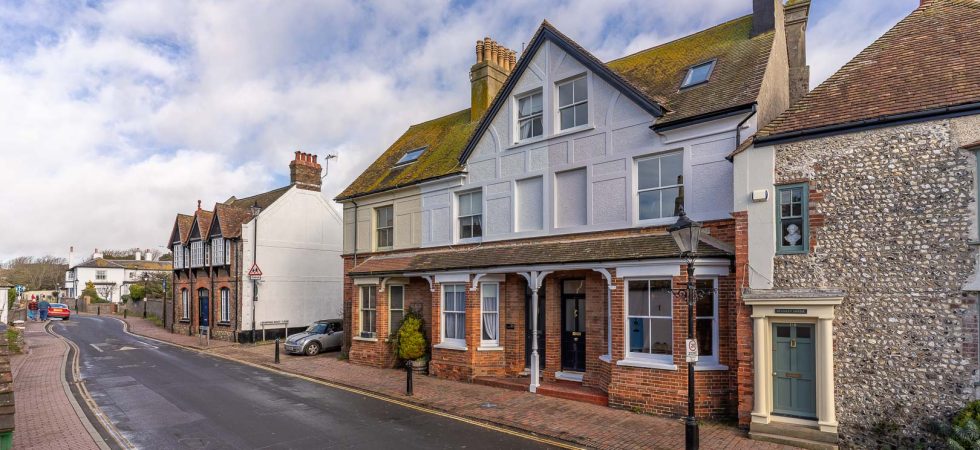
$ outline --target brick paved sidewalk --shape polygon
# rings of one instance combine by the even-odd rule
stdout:
[[[14,449],[63,449],[80,450],[100,448],[92,438],[70,402],[62,383],[63,378],[62,363],[69,347],[64,341],[45,332],[43,323],[28,321],[24,335],[28,354],[15,355],[12,359],[12,366],[15,401],[15,420]]]
[[[416,377],[413,397],[404,396],[405,374],[402,370],[383,369],[354,365],[338,359],[338,352],[309,357],[282,354],[280,366],[273,364],[274,348],[270,345],[229,344],[213,342],[207,352],[368,391],[392,398],[469,418],[501,425],[596,448],[621,449],[632,448],[675,449],[684,447],[684,426],[681,420],[650,416],[584,403],[485,386],[445,380],[426,376]],[[786,449],[793,448],[748,439],[744,432],[734,427],[715,423],[706,423],[701,426],[701,449]],[[172,334],[140,318],[128,318],[130,331],[160,340],[199,347],[197,339]]]

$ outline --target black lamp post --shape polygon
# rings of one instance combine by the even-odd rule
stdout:
[[[147,315],[147,309],[146,302],[148,295],[147,287],[149,275],[146,271],[142,275],[143,285],[144,289],[143,294],[143,318],[146,319]]]
[[[697,295],[694,274],[694,263],[697,256],[697,247],[699,242],[702,226],[700,222],[692,221],[687,217],[682,207],[679,212],[680,216],[675,224],[667,228],[681,252],[681,257],[687,261],[687,290],[688,312],[688,340],[695,340],[695,322],[694,318]],[[699,448],[699,435],[698,426],[695,415],[695,385],[694,368],[695,362],[688,360],[688,414],[685,418],[685,449],[690,450],[695,450]]]

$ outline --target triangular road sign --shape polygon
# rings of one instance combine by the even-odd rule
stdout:
[[[261,278],[263,274],[261,270],[257,264],[253,263],[247,275],[251,278]]]

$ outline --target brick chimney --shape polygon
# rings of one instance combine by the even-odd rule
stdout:
[[[487,36],[482,40],[476,42],[475,50],[476,54],[476,63],[470,68],[471,92],[471,121],[478,121],[487,110],[516,64],[516,52],[506,48]]]
[[[314,191],[321,191],[322,180],[320,176],[322,167],[317,161],[317,155],[296,151],[294,154],[294,160],[289,164],[290,172],[290,183],[295,185],[299,188]]]
[[[810,0],[790,0],[784,8],[784,18],[789,71],[789,84],[790,106],[809,91],[809,67],[806,62],[806,54],[805,35],[810,4]]]

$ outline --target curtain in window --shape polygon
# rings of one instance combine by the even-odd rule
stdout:
[[[483,340],[488,341],[498,341],[499,319],[499,315],[498,310],[499,302],[496,285],[487,285],[483,287],[482,309],[483,329]]]

